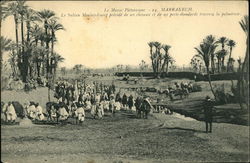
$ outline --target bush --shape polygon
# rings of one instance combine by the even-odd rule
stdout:
[[[231,90],[232,90],[232,94],[229,93],[225,91],[225,88],[223,83],[222,85],[216,86],[215,89],[215,95],[218,103],[221,104],[234,103],[236,102],[236,98],[234,97],[237,97],[235,93],[236,89],[232,87]]]

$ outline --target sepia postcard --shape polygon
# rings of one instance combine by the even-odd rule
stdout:
[[[250,162],[249,140],[249,32],[248,1],[119,1],[42,1],[19,0],[15,1],[1,1],[0,29],[1,37],[1,163],[38,163],[42,162],[55,163],[131,163],[202,162]]]

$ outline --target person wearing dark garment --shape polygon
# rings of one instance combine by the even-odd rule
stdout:
[[[147,96],[144,96],[143,102],[142,105],[143,118],[147,119],[148,118],[148,114],[150,113],[151,108],[149,100]]]
[[[126,94],[124,93],[123,97],[122,98],[122,104],[124,109],[126,110],[127,109],[127,105],[128,99]]]
[[[130,110],[132,110],[132,108],[134,104],[134,100],[132,95],[130,95],[128,99],[128,104],[127,102],[128,105]]]
[[[135,101],[135,105],[137,113],[137,118],[141,118],[142,109],[141,108],[143,102],[143,98],[141,96],[137,96],[136,100]]]
[[[116,95],[115,100],[115,102],[120,102],[121,104],[122,99],[120,95],[120,93],[119,91]]]
[[[83,94],[81,90],[78,98],[78,102],[79,104],[83,104],[84,103]]]
[[[207,96],[204,103],[204,118],[206,125],[206,130],[207,134],[209,132],[211,133],[212,132],[212,128],[213,114],[213,103],[209,96]],[[209,131],[208,130],[209,128]]]
[[[66,90],[65,96],[66,100],[66,104],[69,105],[70,97],[70,91],[68,87]]]

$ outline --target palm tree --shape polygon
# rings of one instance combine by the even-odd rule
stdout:
[[[244,97],[244,101],[247,105],[247,108],[249,108],[249,98],[248,94],[249,86],[249,21],[248,16],[244,16],[244,17],[239,23],[242,29],[245,33],[247,38],[246,39],[246,48],[245,57],[243,63],[241,67],[239,67],[239,77],[238,81],[239,97],[240,101],[239,102],[242,109],[243,107],[241,98]]]
[[[54,71],[54,77],[56,74],[56,70],[59,64],[60,63],[64,61],[66,59],[64,58],[60,55],[59,54],[54,52],[53,57],[55,61],[53,69]]]
[[[224,55],[222,57],[221,64],[222,68],[224,68],[224,65],[225,55],[227,55],[227,54],[224,47],[225,47],[225,45],[228,41],[229,40],[225,37],[220,37],[222,38],[218,38],[220,39],[216,42],[219,43],[220,43],[222,47],[222,51],[224,51],[220,53]]]
[[[15,26],[15,30],[16,44],[16,51],[19,52],[19,48],[18,43],[19,43],[18,34],[18,29],[19,21],[18,23],[19,18],[19,14],[18,12],[19,8],[17,3],[15,2],[10,3],[8,4],[5,16],[6,17],[13,15],[14,19]],[[21,60],[19,55],[18,54],[19,58],[19,63],[20,61]]]
[[[158,78],[159,76],[158,77],[159,73],[159,65],[160,55],[161,43],[160,43],[156,41],[156,42],[153,43],[156,49],[155,54],[155,64],[156,74],[155,74]]]
[[[73,68],[74,72],[75,70],[78,75],[80,73],[82,68],[83,68],[83,65],[81,64],[76,64]]]
[[[4,37],[2,35],[0,38],[0,52],[1,50],[0,59],[1,63],[0,64],[1,68],[0,66],[1,72],[2,74],[2,57],[4,52],[7,51],[11,50],[11,46],[12,40]]]
[[[223,66],[222,64],[223,62],[223,57],[225,57],[227,52],[228,51],[221,49],[223,50],[220,50],[215,53],[217,58],[218,64],[218,73],[220,73]]]
[[[46,47],[40,46],[36,46],[34,50],[33,51],[33,61],[34,61],[36,66],[37,76],[40,77],[40,75],[41,67],[45,66],[45,57],[47,54],[48,53],[49,53],[48,49],[44,48]]]
[[[229,61],[232,61],[231,54],[232,56],[232,52],[233,46],[234,48],[236,44],[234,40],[229,40],[227,44],[230,48],[229,59],[228,58],[227,68],[227,72],[228,72],[230,68],[231,70],[230,66],[232,62]]]
[[[10,43],[10,45],[9,45],[11,53],[10,52],[8,61],[10,65],[12,70],[12,74],[13,78],[15,78],[16,80],[17,74],[17,65],[18,67],[17,63],[18,65],[17,60],[17,54],[18,54],[16,50],[16,45],[17,47],[16,43]]]
[[[233,72],[234,70],[234,65],[235,59],[233,58],[229,58],[228,60],[229,64],[228,62],[229,65],[228,67],[229,69],[227,70]]]
[[[19,0],[18,2],[17,0],[18,10],[18,14],[20,15],[21,29],[21,37],[22,45],[24,45],[24,16],[28,9],[28,6],[25,5],[25,1],[21,0]],[[22,52],[23,53],[24,53],[23,49]]]
[[[56,19],[50,19],[52,20],[48,21],[48,26],[51,31],[51,40],[52,38],[51,43],[51,55],[55,54],[54,53],[53,50],[54,52],[54,43],[56,40],[56,34],[55,36],[56,31],[60,30],[64,30],[64,29],[63,25],[57,22]],[[52,73],[52,68],[51,71],[50,73]]]
[[[54,11],[49,10],[45,9],[43,10],[38,12],[38,16],[39,16],[41,21],[43,21],[44,28],[45,30],[45,36],[46,48],[49,49],[49,43],[51,39],[51,37],[49,33],[48,32],[48,27],[49,29],[48,22],[48,21],[54,17],[55,15]],[[50,63],[49,60],[49,54],[47,54],[46,61],[47,73],[47,77],[48,79],[48,74],[50,70],[49,67],[50,67],[49,64]]]
[[[45,38],[45,33],[43,29],[39,25],[35,24],[34,26],[31,26],[30,31],[31,36],[35,43],[36,47],[40,47],[38,49],[39,49],[41,53],[39,61],[39,71],[36,73],[39,73],[38,77],[39,75],[40,77],[40,69],[42,66],[42,76],[44,76],[46,71],[46,65],[47,63],[45,58],[50,54],[48,54],[49,50],[50,49],[46,49],[44,46],[45,39],[46,37]],[[38,44],[39,40],[41,42],[40,46]],[[41,61],[43,62],[40,62]]]
[[[212,86],[209,67],[210,64],[211,54],[214,53],[215,49],[216,49],[217,45],[209,40],[207,36],[199,46],[200,47],[196,47],[195,50],[199,53],[196,55],[195,56],[199,57],[203,60],[207,71],[208,79],[210,87],[215,99],[216,99],[215,93]]]
[[[168,73],[169,69],[169,67],[173,65],[175,61],[170,55],[167,59],[168,60],[167,63],[166,69],[166,73]]]
[[[206,41],[210,44],[216,44],[215,37],[213,35],[209,35],[208,37],[207,35]],[[213,74],[215,71],[215,64],[214,59],[215,55],[213,52],[211,55],[211,70]]]
[[[148,44],[150,48],[150,56],[152,64],[153,72],[155,72],[154,61],[153,53],[153,49],[154,43],[153,42],[149,42]]]
[[[38,25],[36,23],[33,27],[32,25],[29,31],[31,32],[29,32],[33,38],[35,42],[35,45],[38,46],[38,41],[40,40],[41,42],[44,41],[44,33],[43,29]],[[40,46],[43,46],[43,44],[41,43],[42,45]]]
[[[55,14],[55,12],[50,10],[45,9],[43,10],[38,12],[38,16],[40,17],[40,21],[43,21],[44,28],[45,30],[45,34],[48,35],[48,27],[49,29],[48,21],[53,18],[54,18]],[[46,46],[47,50],[49,46],[47,45],[46,45],[47,47]]]
[[[168,69],[168,67],[170,59],[169,50],[171,47],[170,45],[163,45],[162,47],[165,52],[164,59],[164,60],[161,71],[164,72],[165,68],[166,64],[167,65],[167,69]],[[167,70],[166,71],[167,74]]]
[[[139,65],[140,71],[143,72],[145,68],[146,62],[143,60],[141,60],[141,63]]]
[[[2,21],[6,19],[5,18],[8,16],[7,13],[8,9],[5,5],[6,1],[1,1],[0,4],[1,9],[0,12],[0,30],[2,27]]]
[[[243,62],[243,66],[242,67],[243,71],[246,71],[249,75],[249,67],[247,66],[249,66],[248,62],[249,64],[249,21],[248,16],[244,16],[244,19],[239,22],[243,31],[245,32],[247,38],[246,41],[246,45],[247,47],[244,60]]]
[[[36,32],[31,30],[33,29],[32,28],[31,23],[34,23],[39,20],[38,16],[37,16],[35,11],[32,9],[27,9],[25,13],[24,14],[24,19],[26,22],[27,35],[25,36],[27,36],[26,41],[29,42],[30,40],[30,36],[31,34],[35,35],[34,34],[33,32]],[[38,28],[39,26],[36,24],[34,26],[34,28]],[[36,40],[36,45],[37,47],[37,42]],[[37,41],[39,39],[36,38]]]

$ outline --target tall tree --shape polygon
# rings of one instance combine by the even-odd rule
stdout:
[[[21,68],[21,55],[18,53],[20,53],[19,48],[19,39],[18,35],[19,23],[19,15],[18,11],[19,11],[18,3],[16,2],[10,2],[12,3],[8,3],[5,14],[5,17],[12,16],[13,16],[15,25],[15,33],[16,45],[16,49],[18,57],[18,66],[20,70]]]
[[[244,17],[239,23],[242,29],[246,35],[246,50],[244,59],[243,63],[241,67],[239,67],[239,77],[237,85],[238,85],[240,99],[243,98],[244,98],[244,102],[247,104],[247,108],[249,108],[249,93],[248,95],[249,87],[249,20],[248,16],[244,16]],[[241,107],[242,108],[244,108],[242,104]]]
[[[1,1],[0,4],[0,9],[1,7],[0,14],[0,29],[2,29],[2,21],[6,19],[5,18],[8,16],[7,12],[8,14],[8,9],[6,5],[6,1]]]
[[[12,75],[14,79],[16,79],[18,74],[17,73],[17,67],[18,67],[17,63],[18,65],[17,60],[17,54],[18,54],[16,50],[16,45],[17,47],[16,43],[10,43],[10,48],[11,54],[10,52],[8,61],[11,67],[12,71]]]
[[[165,54],[163,58],[164,58],[164,60],[161,68],[161,72],[164,72],[166,66],[166,73],[168,73],[168,68],[170,61],[171,63],[172,58],[169,54],[169,49],[172,47],[169,45],[163,45],[162,47],[165,52]]]
[[[48,21],[48,26],[51,31],[51,40],[52,38],[51,43],[51,56],[53,56],[54,52],[54,43],[56,40],[56,31],[60,30],[64,30],[64,29],[63,25],[57,22],[56,19],[52,19]],[[49,73],[52,73],[52,69],[50,70],[51,72]]]
[[[49,29],[48,21],[53,18],[55,17],[55,12],[50,10],[45,9],[43,10],[38,12],[38,16],[39,16],[41,21],[43,21],[44,28],[45,32],[45,38],[46,48],[49,49],[49,43],[51,39],[51,35],[49,34],[48,27]],[[47,77],[48,79],[48,74],[50,71],[50,67],[49,54],[48,52],[46,59],[46,65],[47,73]]]
[[[1,68],[0,66],[1,72],[2,74],[2,67],[3,61],[2,63],[3,59],[3,53],[7,51],[11,50],[11,48],[12,40],[4,37],[2,35],[0,38],[0,52],[1,50],[0,59],[1,63],[0,64]]]
[[[224,63],[225,57],[227,54],[226,50],[225,49],[225,45],[228,41],[229,40],[225,37],[222,37],[218,39],[220,40],[216,41],[221,44],[222,49],[220,54],[222,54],[221,59],[221,65],[224,70]]]
[[[44,32],[42,28],[37,24],[33,25],[35,26],[31,26],[30,30],[29,34],[30,33],[32,38],[34,39],[36,47],[37,45],[38,47],[38,42],[45,39],[43,38]],[[42,43],[41,47],[43,45]]]
[[[153,51],[154,43],[153,42],[149,42],[148,44],[150,48],[150,55],[151,61],[153,72],[155,72],[154,58]]]
[[[225,51],[227,50],[222,50],[224,49],[220,50],[215,53],[217,58],[217,62],[218,66],[217,64],[218,72],[219,74],[222,70],[223,66],[222,61],[223,63],[223,57],[225,57],[227,52]]]
[[[73,70],[77,73],[75,74],[79,74],[81,71],[83,67],[83,65],[81,64],[76,64],[73,68]]]
[[[18,2],[17,0],[18,8],[18,13],[20,16],[21,30],[21,37],[22,45],[24,45],[24,16],[26,13],[28,9],[28,6],[25,5],[25,1],[21,0],[19,0]],[[22,49],[22,53],[24,53],[23,51]]]
[[[59,63],[63,62],[65,59],[66,58],[64,58],[60,55],[58,53],[54,53],[53,56],[55,60],[54,69],[53,68],[54,72],[53,72],[55,77],[56,74],[56,71],[58,67]]]
[[[234,46],[235,47],[236,44],[234,40],[229,40],[227,44],[229,46],[230,50],[229,57],[227,65],[227,72],[229,72],[229,70],[232,70],[232,65],[233,61],[232,63],[233,59],[231,58],[232,54],[232,50]]]
[[[140,70],[142,73],[145,69],[146,62],[143,60],[142,59],[139,65]]]
[[[155,48],[156,48],[154,56],[156,57],[154,57],[155,61],[155,68],[156,72],[155,73],[156,77],[159,77],[159,66],[161,57],[160,56],[161,43],[160,43],[156,41],[156,42],[153,43]]]
[[[199,46],[200,47],[196,47],[195,50],[199,53],[195,56],[202,58],[203,60],[207,71],[208,79],[210,87],[215,99],[216,99],[215,93],[212,86],[209,67],[210,64],[211,54],[214,53],[215,50],[217,46],[216,43],[212,42],[208,39],[208,35]]]
[[[215,71],[215,62],[214,61],[215,55],[213,52],[211,55],[211,72],[214,73]],[[206,39],[209,44],[213,44],[217,41],[214,40],[216,40],[214,36],[212,35],[208,35]]]
[[[44,48],[46,47],[40,46],[36,46],[33,51],[32,58],[33,56],[33,60],[35,64],[36,73],[39,78],[41,74],[40,71],[41,73],[41,67],[44,68],[41,66],[44,66],[43,62],[44,64],[45,62],[45,57],[47,54],[48,53],[49,53],[48,49]]]
[[[29,42],[30,42],[30,38],[31,40],[30,36],[33,34],[34,36],[35,34],[31,33],[34,32],[36,33],[37,32],[33,30],[33,31],[32,30],[32,24],[34,24],[34,28],[38,28],[39,27],[36,23],[36,21],[40,20],[39,19],[36,13],[33,9],[27,8],[25,13],[24,14],[24,20],[26,23],[26,32],[27,30],[26,37],[26,41]],[[37,42],[36,45],[37,47]]]

